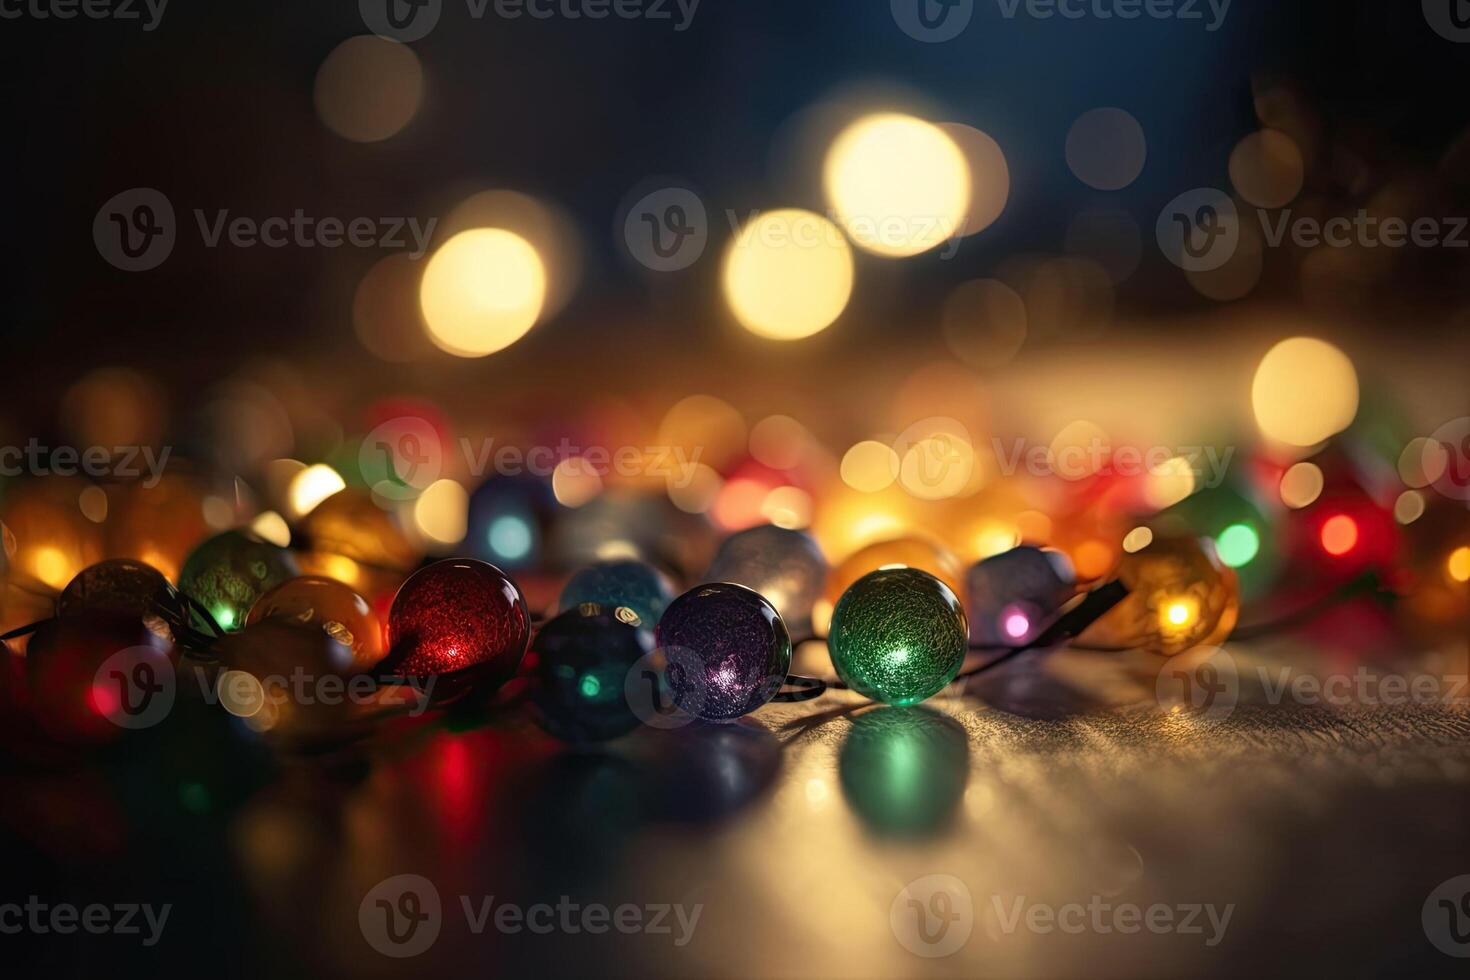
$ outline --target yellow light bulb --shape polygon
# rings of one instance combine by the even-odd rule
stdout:
[[[1447,563],[1447,570],[1450,578],[1459,583],[1465,583],[1470,582],[1470,546],[1462,546],[1452,552]]]
[[[1173,601],[1167,604],[1164,609],[1164,617],[1167,624],[1176,627],[1186,626],[1194,620],[1198,613],[1198,604],[1193,600],[1183,599]]]

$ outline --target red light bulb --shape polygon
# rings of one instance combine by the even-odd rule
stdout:
[[[1345,556],[1355,548],[1359,539],[1359,531],[1357,523],[1350,517],[1344,514],[1337,514],[1323,523],[1320,533],[1320,538],[1323,549],[1330,555],[1336,557]]]
[[[395,596],[389,616],[388,635],[391,652],[381,668],[382,672],[417,678],[437,676],[473,684],[483,680],[498,685],[513,676],[527,649],[530,638],[530,615],[524,598],[515,583],[494,565],[471,559],[454,559],[434,563],[411,576]]]

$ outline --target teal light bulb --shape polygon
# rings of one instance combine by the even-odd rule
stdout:
[[[951,589],[929,573],[914,568],[902,567],[876,570],[855,582],[840,598],[833,613],[829,641],[832,660],[839,675],[849,687],[867,697],[899,706],[920,702],[942,690],[959,673],[968,649],[968,625],[962,606]]]

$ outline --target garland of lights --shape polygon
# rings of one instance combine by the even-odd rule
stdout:
[[[55,617],[11,632],[0,641],[35,633],[26,659],[33,685],[56,685],[70,675],[53,664],[87,646],[103,652],[166,640],[202,663],[252,672],[252,659],[346,673],[365,673],[382,686],[413,685],[444,705],[474,691],[493,692],[519,673],[530,652],[534,717],[554,736],[573,743],[612,739],[650,721],[649,710],[680,712],[685,719],[729,722],[772,702],[809,701],[834,688],[895,705],[913,704],[1026,653],[1088,636],[1081,650],[1145,649],[1168,656],[1237,635],[1257,635],[1307,620],[1339,600],[1378,589],[1377,577],[1363,575],[1281,620],[1235,630],[1240,605],[1236,573],[1194,537],[1158,535],[1122,560],[1115,579],[1077,595],[1069,564],[1055,552],[1022,546],[980,562],[968,574],[971,615],[946,581],[924,569],[886,563],[881,549],[868,557],[880,564],[841,589],[825,637],[811,634],[793,643],[782,613],[765,593],[736,582],[709,582],[675,597],[668,577],[639,561],[599,562],[574,574],[562,591],[556,617],[538,620],[512,577],[488,562],[467,558],[440,560],[414,571],[396,592],[383,625],[368,603],[346,585],[323,576],[301,575],[294,554],[243,531],[232,531],[200,544],[185,562],[177,590],[152,566],[125,558],[105,561],[84,569],[56,598]],[[729,578],[756,582],[791,610],[813,600],[827,571],[809,536],[759,527],[728,539],[723,568]],[[829,681],[789,673],[795,648],[825,641],[839,680]],[[97,732],[96,719],[77,715],[75,700],[53,699],[70,713],[56,727],[69,736]],[[975,653],[999,654],[965,671],[966,660]],[[645,705],[634,688],[649,682]]]

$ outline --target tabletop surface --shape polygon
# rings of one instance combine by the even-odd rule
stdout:
[[[804,704],[772,704],[736,725],[641,732],[596,752],[565,750],[513,709],[397,722],[348,751],[285,758],[245,744],[211,718],[183,737],[156,735],[87,763],[22,769],[5,808],[15,894],[88,904],[172,906],[157,943],[120,935],[0,936],[33,976],[203,968],[225,975],[338,976],[869,976],[1118,977],[1445,974],[1464,968],[1442,948],[1470,955],[1470,875],[1470,724],[1464,650],[1381,663],[1341,660],[1281,639],[1188,661],[1071,650],[1025,656],[913,708],[876,707],[841,691]],[[378,952],[388,928],[423,947],[410,959]]]

